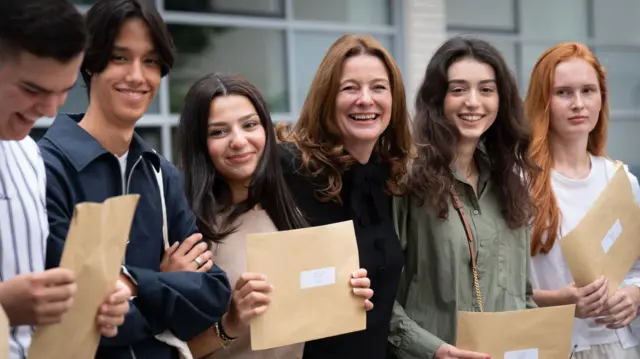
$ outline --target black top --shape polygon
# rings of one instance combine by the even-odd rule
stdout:
[[[367,330],[306,342],[303,359],[359,359],[368,359],[385,358],[392,310],[404,261],[392,218],[392,196],[386,192],[385,182],[389,177],[389,166],[378,162],[373,154],[368,164],[356,164],[343,174],[343,185],[341,194],[343,205],[334,202],[322,203],[313,196],[317,188],[313,183],[326,184],[326,179],[322,182],[299,173],[300,165],[299,152],[293,144],[282,144],[280,148],[280,156],[286,180],[298,206],[312,226],[319,226],[353,219],[359,253],[360,267],[367,269],[374,295],[371,300],[374,304],[374,309],[367,313]]]

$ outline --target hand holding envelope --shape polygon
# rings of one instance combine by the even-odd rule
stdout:
[[[370,288],[363,291],[351,288],[357,286],[368,286],[368,279],[358,280],[351,282],[354,273],[359,267],[358,250],[352,221],[346,221],[329,225],[277,232],[248,235],[246,239],[247,251],[247,271],[252,272],[263,273],[274,287],[270,297],[269,309],[262,315],[253,319],[250,326],[252,350],[262,350],[366,329],[366,316],[361,299],[353,293],[371,297]],[[364,307],[372,307],[366,303]]]
[[[103,203],[81,203],[76,206],[65,244],[60,266],[72,270],[76,275],[77,291],[73,305],[58,324],[36,326],[28,357],[36,359],[43,358],[57,359],[76,358],[91,358],[95,356],[100,337],[97,324],[117,325],[118,321],[112,322],[114,313],[103,313],[104,318],[99,318],[96,324],[96,315],[101,311],[100,307],[109,293],[113,292],[117,282],[139,195],[126,195],[108,199]],[[119,298],[127,293],[125,290],[115,293],[114,304],[121,302]],[[111,308],[114,312],[120,311],[117,304]]]
[[[605,188],[584,217],[576,227],[559,240],[563,255],[577,286],[582,287],[594,282],[603,274],[608,280],[608,293],[611,297],[618,289],[624,278],[640,255],[640,207],[636,202],[628,176],[623,166],[619,165]]]

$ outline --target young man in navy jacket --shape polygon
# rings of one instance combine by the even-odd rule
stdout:
[[[141,194],[134,218],[121,276],[131,289],[133,294],[130,310],[116,337],[102,340],[95,358],[135,358],[178,359],[178,350],[154,337],[169,329],[178,339],[186,341],[213,326],[226,310],[230,294],[229,282],[224,272],[212,263],[205,243],[193,245],[202,239],[196,226],[196,220],[185,197],[180,173],[171,163],[157,153],[134,132],[135,125],[153,101],[162,77],[166,75],[173,64],[173,45],[166,26],[154,6],[138,0],[98,0],[85,17],[90,40],[80,72],[89,92],[90,103],[86,114],[72,115],[60,114],[39,143],[47,169],[47,211],[51,230],[47,254],[47,267],[56,266],[60,258],[75,204],[86,201],[99,202],[121,194],[136,193]],[[164,255],[162,194],[165,202],[168,243],[185,242],[173,254],[162,262]],[[166,267],[178,268],[184,271],[162,272]],[[161,181],[155,176],[161,172]]]

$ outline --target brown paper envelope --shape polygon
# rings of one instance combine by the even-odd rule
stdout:
[[[351,274],[359,268],[358,249],[352,220],[329,225],[270,233],[252,234],[246,236],[247,258],[247,271],[265,274],[275,289],[270,295],[271,302],[268,310],[261,316],[254,319],[250,324],[251,345],[253,350],[262,350],[366,329],[366,315],[362,298],[354,297],[350,284]]]
[[[29,359],[49,359],[94,358],[98,346],[100,337],[96,324],[96,316],[100,306],[110,293],[115,289],[129,236],[132,222],[139,197],[137,194],[110,198],[103,203],[81,203],[76,205],[61,260],[60,267],[72,269],[76,276],[77,291],[72,308],[63,317],[61,323],[40,326],[36,328],[29,352]]]
[[[562,252],[577,286],[583,286],[589,284],[603,275],[609,280],[609,295],[613,295],[633,265],[640,255],[640,207],[636,202],[629,179],[623,167],[619,166],[614,175],[582,220],[573,230],[560,239]]]
[[[10,355],[9,346],[9,332],[10,330],[8,317],[7,317],[5,312],[0,305],[0,359],[9,359],[9,353]]]
[[[488,354],[491,358],[518,359],[568,359],[571,352],[571,345],[574,320],[575,305],[553,307],[501,312],[459,312],[456,348]]]

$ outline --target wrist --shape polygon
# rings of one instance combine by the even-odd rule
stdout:
[[[220,321],[220,329],[225,335],[231,339],[235,339],[236,338],[240,335],[237,325],[234,324],[235,321],[231,318],[228,312],[224,313]]]
[[[132,298],[137,296],[137,286],[133,283],[129,277],[122,273],[121,273],[118,279],[130,289],[131,294]]]

